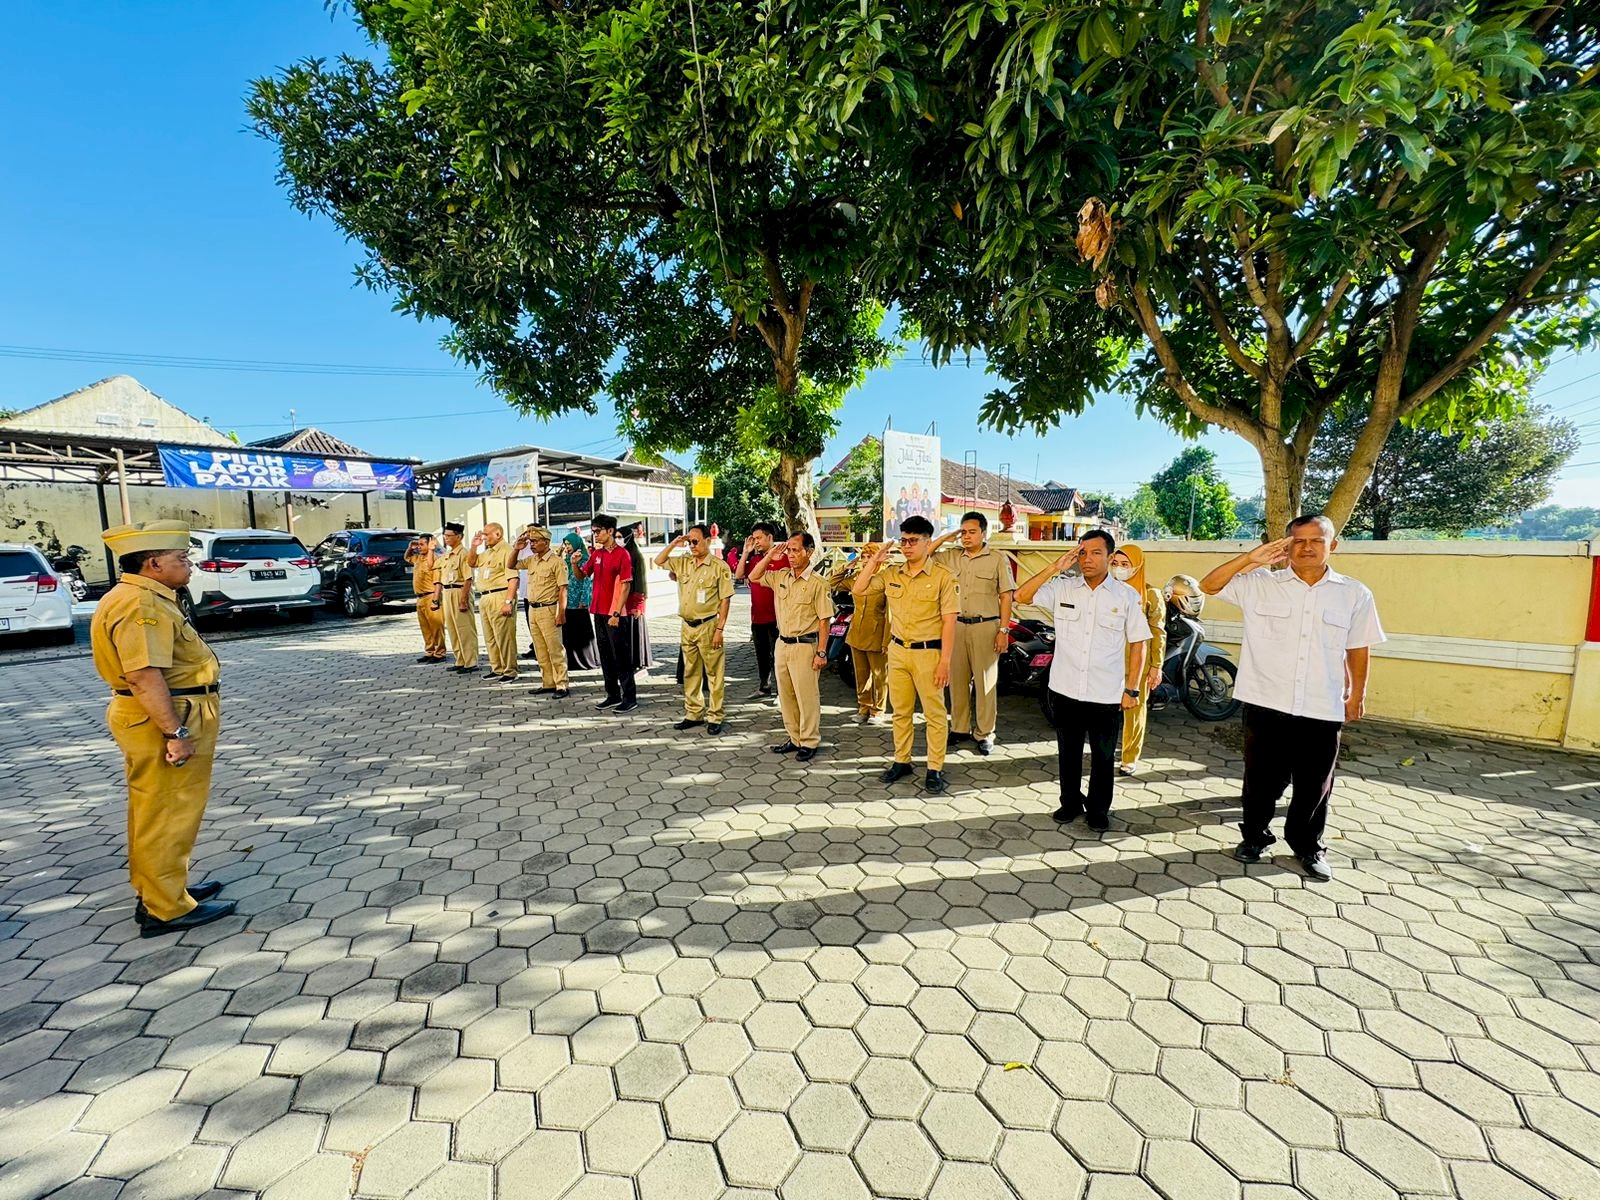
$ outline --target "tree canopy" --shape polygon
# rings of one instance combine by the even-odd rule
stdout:
[[[1150,480],[1148,486],[1154,497],[1156,512],[1162,524],[1176,534],[1198,540],[1220,540],[1234,537],[1239,524],[1228,484],[1220,477],[1214,453],[1204,446],[1188,447]]]
[[[849,509],[846,519],[851,536],[857,540],[871,540],[881,535],[883,524],[884,454],[882,442],[876,437],[867,437],[853,447],[832,474],[829,483],[830,497]]]
[[[583,5],[479,4],[458,0],[352,0],[351,9],[382,59],[309,60],[255,83],[247,106],[256,128],[279,148],[282,181],[297,207],[332,219],[366,250],[359,278],[393,296],[400,311],[449,321],[448,346],[528,413],[598,412],[598,398],[611,398],[626,440],[651,451],[774,449],[773,483],[790,523],[812,526],[810,461],[820,453],[844,394],[893,350],[881,332],[888,296],[868,289],[860,265],[894,237],[897,215],[859,202],[874,175],[900,170],[925,136],[915,121],[895,119],[894,103],[880,102],[842,133],[834,117],[835,94],[808,81],[802,66],[853,52],[856,20],[775,0],[655,0]]]
[[[1600,26],[1594,6],[1529,0],[1216,0],[1058,4],[1055,0],[964,0],[943,24],[942,77],[918,55],[923,39],[906,34],[860,71],[890,63],[940,79],[934,113],[962,142],[922,184],[955,214],[914,209],[902,236],[952,251],[906,306],[943,352],[988,342],[990,366],[1008,381],[985,405],[985,418],[1004,427],[1048,429],[1115,379],[1148,410],[1185,434],[1220,426],[1247,440],[1263,461],[1269,526],[1278,527],[1300,507],[1306,465],[1327,414],[1340,404],[1363,421],[1326,503],[1337,521],[1347,518],[1398,421],[1458,433],[1506,411],[1507,391],[1479,386],[1474,373],[1537,370],[1554,347],[1592,342],[1599,322],[1588,298],[1600,280]]]
[[[1399,531],[1426,531],[1458,535],[1473,527],[1505,525],[1547,500],[1555,477],[1582,443],[1574,426],[1539,412],[1526,412],[1490,422],[1465,438],[1401,424],[1384,445],[1370,479],[1343,531],[1346,537],[1364,535],[1383,541]],[[1307,495],[1316,505],[1335,485],[1360,433],[1362,419],[1335,414],[1328,419],[1315,447],[1309,466]]]

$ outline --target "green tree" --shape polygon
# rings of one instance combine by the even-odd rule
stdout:
[[[829,487],[832,498],[850,509],[847,518],[851,535],[857,540],[869,540],[881,535],[884,474],[884,458],[882,442],[877,438],[866,437],[853,448],[832,475]]]
[[[773,465],[771,451],[764,455],[750,454],[721,455],[702,453],[697,461],[697,471],[714,476],[714,495],[707,505],[708,522],[716,524],[725,540],[735,536],[742,540],[758,522],[784,523],[782,510],[768,483]]]
[[[854,82],[883,67],[921,70],[936,94],[929,111],[951,139],[950,154],[926,161],[920,188],[955,205],[954,215],[911,205],[900,236],[942,251],[903,304],[939,353],[986,344],[991,368],[1009,382],[983,408],[992,424],[1043,430],[1087,404],[1138,347],[1142,357],[1122,379],[1141,406],[1188,435],[1216,426],[1241,436],[1262,458],[1269,527],[1279,527],[1300,508],[1305,469],[1327,414],[1342,405],[1362,422],[1326,505],[1336,521],[1347,519],[1398,422],[1457,433],[1509,412],[1503,392],[1473,385],[1472,375],[1511,357],[1535,370],[1555,347],[1593,341],[1600,309],[1586,301],[1600,281],[1600,95],[1594,84],[1600,34],[1591,6],[1526,0],[1202,0],[1151,4],[1144,0],[963,0],[948,13],[939,68],[919,57],[926,35],[898,34],[847,77]]]
[[[1171,536],[1171,532],[1161,519],[1158,497],[1150,483],[1141,485],[1133,496],[1122,503],[1121,519],[1130,537],[1137,539],[1157,539]]]
[[[1600,536],[1600,508],[1576,507],[1565,507],[1546,505],[1523,514],[1505,529],[1486,531],[1486,536],[1532,540],[1582,541]]]
[[[1349,535],[1385,540],[1399,531],[1427,531],[1457,536],[1474,526],[1507,524],[1548,498],[1554,479],[1582,442],[1572,423],[1552,419],[1541,409],[1490,422],[1466,438],[1401,425],[1384,446],[1368,484],[1343,530]],[[1360,435],[1361,419],[1336,413],[1327,420],[1310,462],[1307,493],[1314,507],[1336,485],[1345,461]]]
[[[1234,535],[1238,538],[1252,538],[1264,540],[1267,536],[1266,521],[1266,498],[1264,492],[1251,497],[1235,499],[1234,504],[1238,525]]]
[[[1198,540],[1217,540],[1231,538],[1239,525],[1229,488],[1218,472],[1214,453],[1201,445],[1186,449],[1149,481],[1148,487],[1153,494],[1157,514],[1164,525],[1175,533]]]
[[[606,4],[470,3],[466,0],[350,0],[350,10],[382,60],[307,61],[254,83],[247,107],[256,129],[278,147],[281,180],[297,208],[329,217],[366,252],[359,279],[394,296],[399,311],[449,322],[448,347],[526,413],[598,412],[597,397],[609,396],[628,443],[664,453],[700,445],[728,455],[757,445],[775,450],[770,482],[791,525],[815,527],[810,464],[834,429],[841,400],[895,345],[880,332],[890,295],[869,290],[860,268],[899,215],[859,203],[873,175],[901,170],[926,136],[898,101],[874,105],[842,134],[832,119],[839,93],[814,87],[801,68],[818,53],[868,37],[855,12],[771,0],[638,0]]]

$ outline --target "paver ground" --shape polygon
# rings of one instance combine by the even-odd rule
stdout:
[[[240,914],[184,936],[139,940],[126,877],[120,768],[103,727],[104,692],[83,655],[0,665],[0,1200],[466,1198],[624,1200],[915,1198],[1345,1200],[1452,1195],[1470,1200],[1600,1197],[1600,761],[1362,725],[1351,730],[1332,820],[1334,883],[1309,885],[1285,854],[1249,869],[1232,861],[1239,786],[1238,728],[1155,714],[1147,774],[1120,782],[1113,831],[1055,826],[1054,742],[1031,697],[1004,698],[996,755],[952,754],[948,796],[878,784],[890,731],[853,722],[853,697],[825,678],[825,750],[806,770],[767,752],[780,728],[772,707],[749,701],[752,657],[736,621],[726,736],[673,733],[672,619],[653,622],[658,658],[633,715],[598,715],[593,674],[563,703],[421,665],[412,622],[385,618],[224,643],[224,736],[194,877],[224,880]]]

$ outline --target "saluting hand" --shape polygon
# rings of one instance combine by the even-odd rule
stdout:
[[[1080,547],[1074,546],[1067,551],[1056,560],[1055,568],[1058,573],[1063,573],[1070,569],[1076,562],[1080,551]]]
[[[1274,566],[1287,562],[1292,539],[1285,537],[1256,547],[1248,553],[1247,559],[1253,566]]]

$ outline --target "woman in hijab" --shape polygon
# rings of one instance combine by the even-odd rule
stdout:
[[[1147,669],[1140,687],[1139,704],[1124,712],[1120,775],[1131,776],[1141,769],[1141,759],[1146,735],[1149,694],[1161,681],[1166,641],[1164,596],[1147,583],[1142,549],[1131,543],[1120,546],[1109,560],[1112,577],[1128,584],[1140,594],[1152,637],[1148,645]]]
[[[566,560],[569,573],[566,616],[562,629],[562,639],[569,671],[598,670],[600,664],[590,612],[592,580],[578,576],[577,569],[587,561],[588,552],[583,539],[576,530],[570,530],[563,539],[563,556]]]
[[[644,534],[642,524],[636,523],[623,530],[626,548],[632,561],[633,578],[625,609],[626,615],[633,617],[634,663],[635,672],[643,671],[654,665],[652,655],[646,618],[647,568],[646,561],[637,544],[637,539]]]

